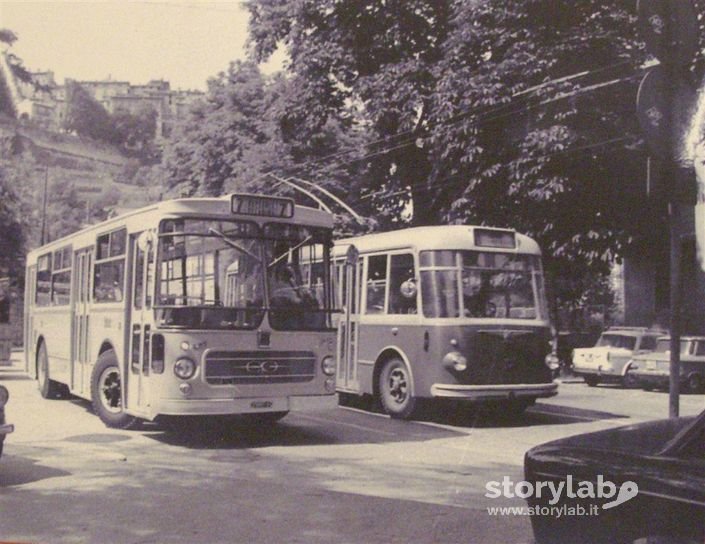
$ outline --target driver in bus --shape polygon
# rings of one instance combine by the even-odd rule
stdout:
[[[466,317],[492,317],[491,304],[489,301],[489,283],[488,279],[484,274],[479,278],[471,274],[464,274],[462,279],[463,287],[463,292],[464,312]]]
[[[302,304],[303,298],[300,291],[304,288],[297,286],[294,270],[290,265],[281,260],[276,266],[273,272],[272,279],[272,305],[295,306]]]

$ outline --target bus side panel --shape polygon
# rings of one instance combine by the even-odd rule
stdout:
[[[71,326],[72,320],[69,306],[46,309],[42,314],[42,333],[46,343],[49,361],[49,369],[51,379],[70,386],[71,380]]]
[[[382,354],[388,350],[398,351],[402,358],[408,359],[410,370],[414,378],[416,396],[429,396],[430,387],[419,387],[420,380],[425,382],[424,376],[428,373],[428,354],[424,350],[424,332],[426,328],[421,325],[395,325],[387,315],[386,323],[374,322],[361,316],[359,359],[362,363],[359,367],[360,377],[360,388],[362,393],[374,394],[376,385],[373,378],[375,365],[370,363],[376,363]]]
[[[125,309],[123,305],[118,306],[114,305],[107,306],[94,304],[90,311],[91,316],[89,340],[89,349],[91,368],[91,372],[100,354],[101,348],[105,345],[110,345],[114,350],[120,364],[124,363],[125,349]],[[91,374],[89,371],[89,380]]]

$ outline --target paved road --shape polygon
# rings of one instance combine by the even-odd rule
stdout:
[[[52,401],[39,398],[35,382],[26,379],[16,367],[0,368],[0,380],[11,390],[8,419],[16,425],[16,432],[9,436],[0,466],[0,541],[46,543],[105,543],[374,542],[531,543],[529,518],[520,516],[490,517],[487,506],[524,505],[517,501],[484,498],[485,484],[506,475],[521,481],[523,453],[532,446],[550,439],[665,416],[668,404],[667,395],[607,387],[589,388],[580,382],[563,384],[560,395],[531,409],[521,421],[502,423],[465,414],[428,414],[422,421],[402,422],[356,408],[333,407],[292,414],[271,429],[217,428],[198,434],[173,434],[149,423],[134,432],[106,429],[83,400]],[[687,396],[682,398],[682,414],[695,414],[705,403],[704,396]]]

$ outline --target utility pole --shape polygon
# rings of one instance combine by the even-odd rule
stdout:
[[[690,88],[686,75],[699,46],[699,34],[697,14],[692,0],[637,0],[638,21],[647,49],[661,63],[646,74],[640,86],[637,101],[637,113],[652,155],[661,161],[660,196],[667,198],[670,239],[669,258],[670,274],[670,351],[669,404],[669,417],[679,417],[680,364],[682,247],[682,231],[681,209],[684,203],[678,181],[676,159],[682,151],[681,135],[689,121],[679,118],[680,113],[689,109],[685,105],[695,97],[694,89]]]
[[[40,242],[43,246],[46,242],[46,221],[47,209],[48,187],[48,179],[49,167],[45,165],[44,174],[44,181],[43,200],[42,209],[41,232],[41,238]]]

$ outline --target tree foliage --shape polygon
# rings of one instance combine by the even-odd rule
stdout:
[[[164,151],[163,175],[171,195],[215,195],[239,190],[277,192],[285,193],[292,189],[280,178],[297,175],[297,165],[307,161],[314,161],[344,149],[364,149],[365,131],[351,126],[344,111],[340,115],[327,117],[324,122],[314,128],[300,114],[289,109],[290,97],[297,92],[286,77],[279,75],[270,78],[262,75],[254,62],[234,62],[228,71],[211,80],[206,100],[194,106],[190,114],[175,130]],[[359,176],[354,175],[357,166],[353,164],[343,172],[338,171],[335,178],[328,177],[326,166],[315,173],[315,182],[328,190],[344,194],[343,187],[354,188],[360,183]]]
[[[155,144],[155,138],[157,130],[157,120],[158,114],[156,110],[150,106],[145,105],[133,113],[124,109],[118,108],[110,117],[111,123],[115,133],[113,137],[116,143],[126,155],[137,158],[144,164],[154,162],[159,158],[159,152]]]
[[[295,89],[287,103],[287,117],[313,129],[324,125],[329,117],[351,112],[349,104],[356,104],[354,124],[370,126],[377,142],[368,146],[363,188],[382,216],[399,221],[403,210],[413,209],[413,224],[453,222],[479,223],[516,228],[537,238],[545,251],[549,273],[558,280],[606,273],[609,264],[658,221],[639,186],[645,175],[645,157],[635,122],[634,104],[644,53],[635,28],[635,5],[632,1],[582,0],[559,2],[548,0],[387,0],[301,2],[294,0],[249,0],[252,51],[257,60],[264,60],[282,43],[291,57],[288,67],[290,88]],[[580,298],[581,281],[561,288],[563,298]]]
[[[4,233],[0,239],[0,270],[18,278],[23,274],[23,261],[32,221],[31,200],[29,189],[26,184],[21,183],[27,172],[27,165],[16,159],[12,151],[12,143],[11,138],[1,138],[0,143],[0,232]]]
[[[66,116],[64,120],[64,128],[81,136],[108,143],[117,143],[117,135],[107,110],[83,87],[77,81],[67,81],[66,86],[67,104],[68,104]]]

